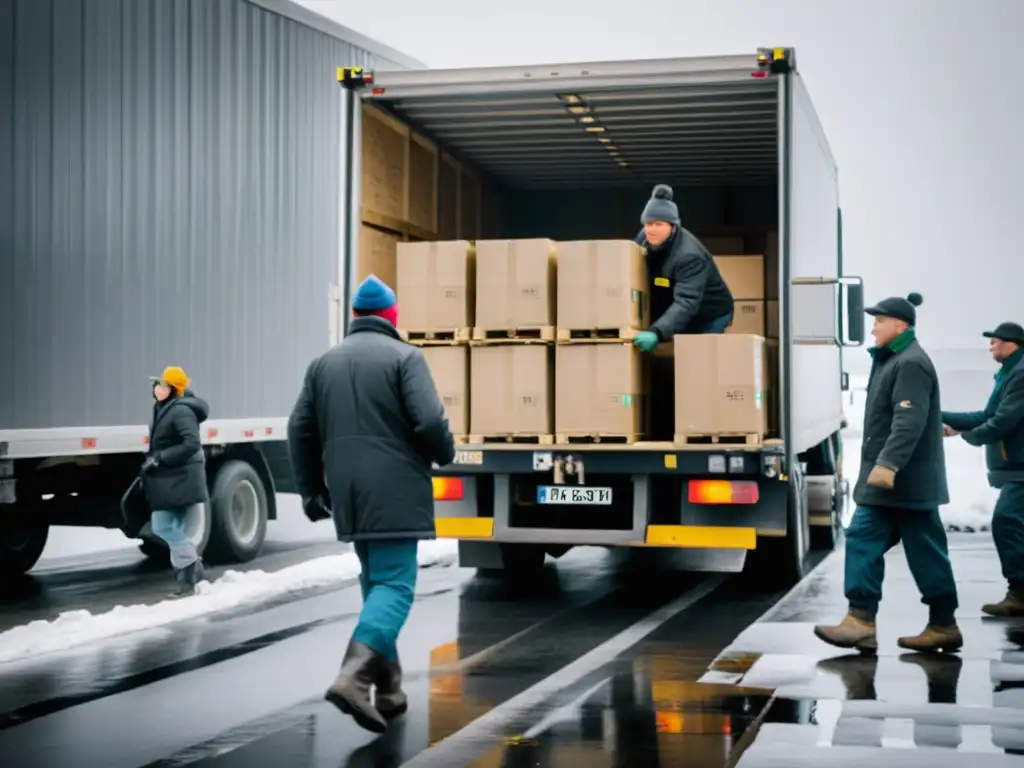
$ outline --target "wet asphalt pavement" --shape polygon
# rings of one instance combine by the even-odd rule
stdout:
[[[322,700],[323,691],[335,674],[361,604],[357,588],[347,588],[275,605],[244,608],[28,662],[0,665],[0,763],[11,768],[49,767],[228,766],[604,766],[725,765],[732,749],[770,700],[765,692],[718,689],[696,683],[720,650],[779,599],[780,594],[756,593],[738,579],[714,575],[637,573],[614,568],[602,550],[576,550],[554,564],[535,582],[505,585],[457,568],[422,569],[416,603],[400,642],[410,709],[381,739],[360,729]]]

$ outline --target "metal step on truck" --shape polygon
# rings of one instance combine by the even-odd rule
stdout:
[[[345,217],[341,300],[347,302],[357,281],[370,272],[393,274],[395,241],[468,238],[632,239],[639,227],[639,215],[654,183],[673,185],[684,226],[703,235],[742,238],[745,253],[765,254],[765,277],[779,328],[767,388],[771,400],[769,434],[755,442],[678,445],[673,441],[578,445],[461,444],[454,464],[435,470],[437,536],[458,539],[460,564],[515,575],[537,570],[548,555],[559,556],[576,545],[606,546],[628,555],[654,555],[693,570],[736,572],[747,568],[790,583],[804,575],[811,548],[836,545],[847,486],[841,466],[842,394],[849,381],[842,367],[843,348],[864,343],[863,286],[859,278],[844,276],[837,167],[791,49],[773,47],[749,55],[471,69],[376,72],[349,66],[338,69],[339,105],[348,136],[341,171],[349,207]],[[399,203],[389,218],[376,212],[389,179]],[[473,168],[446,192],[442,181],[446,167]],[[416,174],[431,176],[431,199],[416,198]],[[468,187],[490,191],[467,207]],[[378,130],[383,121],[401,138],[384,140]],[[367,170],[388,147],[384,171]],[[412,222],[414,208],[425,211],[425,221]]]

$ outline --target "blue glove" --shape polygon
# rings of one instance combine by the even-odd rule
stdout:
[[[658,344],[660,340],[657,334],[651,331],[641,331],[636,334],[633,340],[634,345],[643,352],[651,352]]]

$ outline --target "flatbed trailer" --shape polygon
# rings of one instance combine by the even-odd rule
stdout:
[[[694,232],[740,235],[747,253],[772,254],[777,263],[763,275],[777,314],[777,365],[769,381],[771,432],[755,444],[679,445],[667,442],[521,445],[496,443],[460,444],[455,464],[435,470],[437,536],[458,539],[461,564],[511,574],[539,569],[547,555],[559,556],[577,544],[670,555],[692,570],[733,571],[755,566],[766,578],[797,579],[804,573],[810,548],[835,546],[846,488],[841,459],[842,393],[849,381],[842,369],[842,349],[864,342],[862,283],[844,274],[837,168],[790,48],[770,48],[749,55],[378,73],[355,67],[339,67],[340,110],[351,130],[345,165],[349,205],[344,233],[342,302],[367,273],[383,269],[380,251],[366,248],[390,227],[394,241],[479,238],[632,239],[639,227],[639,214],[654,183],[672,184],[685,227]],[[375,212],[385,180],[375,183],[361,164],[373,163],[372,147],[386,145],[405,157],[405,173],[411,175],[410,155],[431,146],[436,168],[448,162],[474,167],[479,184],[499,191],[496,217],[461,208],[464,186],[447,195],[434,190],[433,201],[413,201],[408,180],[391,219]],[[402,139],[367,138],[383,122],[390,124]],[[417,223],[406,221],[417,206],[425,211]],[[397,179],[395,158],[384,175]]]

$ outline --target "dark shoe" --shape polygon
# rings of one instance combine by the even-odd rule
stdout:
[[[171,599],[178,599],[196,594],[196,585],[205,577],[205,570],[201,558],[184,568],[175,570],[175,580],[178,588],[170,595]]]
[[[386,719],[392,719],[406,713],[408,706],[407,696],[401,688],[402,678],[402,670],[400,660],[393,662],[384,662],[377,676],[375,686],[375,703],[377,711]]]
[[[987,604],[983,605],[981,610],[990,616],[999,617],[1024,617],[1024,592],[1018,590],[1010,589],[1004,598],[1000,602]]]
[[[954,652],[959,651],[963,644],[963,637],[957,625],[942,627],[929,624],[921,633],[915,636],[908,636],[902,637],[897,640],[898,647],[917,652]]]
[[[814,628],[814,632],[817,637],[827,643],[836,647],[847,649],[855,649],[864,653],[876,653],[877,646],[876,626],[874,622],[870,622],[856,617],[848,613],[840,624],[832,626],[819,625]]]
[[[377,733],[384,733],[387,729],[387,723],[373,705],[371,698],[371,687],[376,681],[384,663],[384,658],[364,644],[352,641],[348,646],[340,674],[325,694],[325,699],[330,702],[342,712],[352,716],[356,723],[365,729]]]

